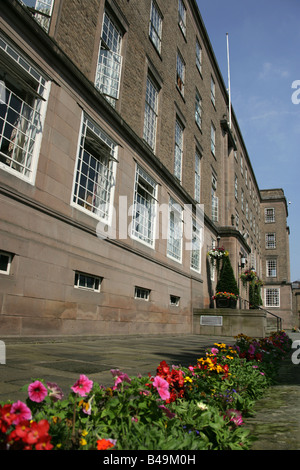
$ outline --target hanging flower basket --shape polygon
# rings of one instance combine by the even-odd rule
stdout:
[[[257,273],[255,271],[251,270],[248,270],[246,271],[240,275],[240,277],[244,285],[248,282],[256,281],[258,278]]]
[[[214,248],[210,250],[209,249],[208,256],[210,257],[211,261],[218,260],[219,258],[219,260],[229,255],[229,252],[222,247],[217,247],[219,248]]]
[[[217,248],[213,248],[207,252],[210,259],[211,264],[214,268],[215,265],[217,270],[217,274],[219,277],[220,268],[220,264],[221,262],[224,258],[229,256],[229,252],[223,247],[219,247]]]

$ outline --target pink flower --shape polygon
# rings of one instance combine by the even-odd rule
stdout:
[[[168,408],[163,405],[160,405],[159,408],[165,413],[167,417],[171,419],[175,417],[175,413],[172,413]]]
[[[39,381],[38,380],[29,385],[28,389],[29,399],[33,401],[38,403],[43,401],[44,399],[47,395],[47,390],[45,386]]]
[[[255,353],[255,346],[251,344],[250,345],[248,351],[249,354],[251,355]]]
[[[226,411],[226,415],[230,420],[230,422],[232,422],[237,426],[239,426],[243,424],[242,415],[240,411],[234,409],[230,409]]]
[[[127,374],[122,372],[118,369],[111,369],[110,373],[111,372],[114,378],[115,376],[115,384],[113,388],[114,389],[116,389],[118,385],[122,383],[123,382],[131,383],[131,380]]]
[[[212,354],[215,355],[220,351],[216,348],[212,348],[211,351]]]
[[[17,425],[21,423],[20,422],[29,420],[32,418],[31,411],[27,406],[26,404],[20,401],[16,401],[18,402],[13,403],[10,413],[16,415],[16,417],[13,421],[13,424]]]
[[[47,386],[50,391],[49,395],[51,399],[55,402],[62,399],[64,395],[62,389],[55,383],[47,382]]]
[[[161,399],[166,400],[169,398],[170,398],[169,386],[168,382],[159,376],[156,376],[153,382],[153,385],[157,390],[161,398]]]
[[[89,393],[93,386],[93,381],[89,380],[86,376],[82,374],[80,377],[71,388],[74,392],[79,394],[79,395],[83,397],[87,395]]]

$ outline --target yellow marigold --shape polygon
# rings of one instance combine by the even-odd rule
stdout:
[[[192,383],[192,379],[191,378],[187,376],[186,378],[185,376],[184,382],[188,382]]]
[[[83,438],[81,438],[80,441],[80,445],[83,446],[87,445],[87,441]]]

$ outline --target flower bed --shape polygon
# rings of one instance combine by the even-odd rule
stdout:
[[[252,413],[254,403],[273,382],[280,362],[291,349],[291,341],[283,331],[259,341],[242,335],[237,336],[235,345],[217,344],[207,350],[205,356],[198,359],[196,364],[188,367],[170,366],[164,361],[160,362],[155,376],[131,377],[117,369],[112,370],[113,384],[109,389],[93,382],[83,374],[72,387],[69,395],[66,399],[57,384],[35,380],[27,387],[28,397],[27,402],[0,403],[0,449],[21,450],[183,450],[245,450],[251,447],[253,438],[243,424],[244,418]]]

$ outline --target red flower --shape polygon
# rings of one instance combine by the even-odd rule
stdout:
[[[34,448],[37,450],[50,450],[54,447],[51,443],[51,437],[48,433],[49,429],[49,422],[45,419],[38,422],[33,422],[25,421],[17,425],[14,430],[10,433],[8,437],[8,441],[10,448],[15,449],[31,450]]]
[[[12,405],[10,404],[6,404],[2,406],[0,404],[0,432],[5,433],[9,428],[16,417],[15,413],[11,413],[11,409]]]
[[[106,450],[112,447],[114,447],[114,445],[110,440],[104,439],[102,439],[97,441],[97,450]]]
[[[180,369],[173,368],[171,371],[166,361],[162,361],[157,369],[157,374],[169,383],[170,397],[166,401],[166,403],[170,403],[174,401],[178,398],[183,398],[185,389],[184,384],[185,386],[183,373]]]

